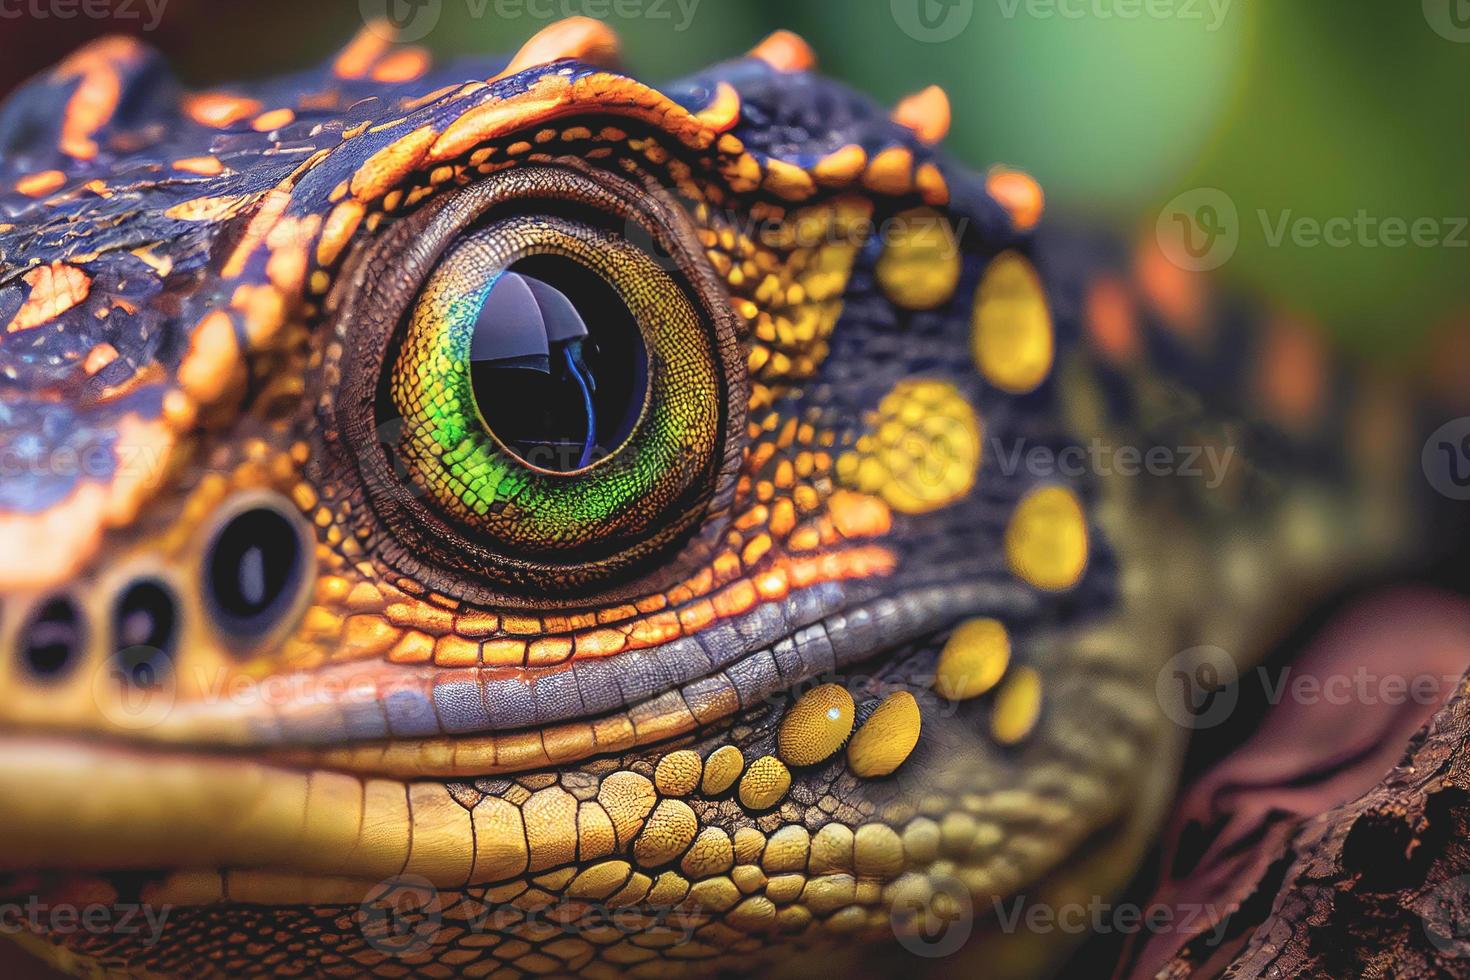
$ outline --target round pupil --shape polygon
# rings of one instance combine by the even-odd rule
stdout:
[[[498,277],[479,312],[471,345],[471,378],[475,400],[483,422],[504,446],[526,463],[544,470],[564,472],[580,469],[613,452],[628,438],[641,412],[647,381],[647,355],[636,319],[615,290],[597,273],[569,259],[539,254],[518,261]]]

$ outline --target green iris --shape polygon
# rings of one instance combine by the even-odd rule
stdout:
[[[684,289],[647,255],[612,233],[556,218],[515,215],[465,237],[447,252],[417,299],[389,383],[391,402],[403,420],[399,448],[412,480],[439,508],[508,549],[531,553],[588,548],[609,549],[657,539],[661,518],[699,488],[719,461],[722,388],[711,335]],[[575,315],[547,313],[548,326],[536,323],[544,345],[528,359],[547,377],[518,410],[495,374],[478,373],[474,349],[495,349],[522,368],[528,308],[490,302],[514,267],[547,260],[572,266],[566,278],[575,285],[578,273],[605,285],[603,292],[581,286],[557,302],[576,304]],[[635,394],[625,410],[604,410],[601,415],[627,414],[623,423],[605,422],[618,441],[599,459],[564,470],[535,465],[509,432],[530,417],[575,418],[569,439],[581,448],[581,463],[603,424],[591,389]],[[547,341],[544,331],[574,334],[579,323],[586,337]],[[637,335],[634,344],[614,336],[619,321]],[[575,385],[564,398],[551,386],[556,378]],[[598,372],[582,361],[584,345],[591,361],[603,360]],[[620,349],[621,361],[605,353]],[[546,284],[532,281],[542,295]]]

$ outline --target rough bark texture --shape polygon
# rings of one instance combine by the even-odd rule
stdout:
[[[1433,715],[1417,729],[1387,775],[1349,799],[1339,794],[1372,767],[1375,750],[1405,743],[1399,731],[1415,711],[1354,702],[1336,711],[1336,723],[1349,722],[1356,730],[1335,740],[1342,752],[1308,763],[1323,734],[1321,713],[1292,703],[1275,706],[1259,734],[1191,788],[1174,828],[1171,869],[1155,894],[1155,902],[1207,904],[1229,920],[1217,935],[1208,920],[1191,935],[1153,936],[1133,957],[1128,976],[1278,978],[1298,976],[1363,977],[1470,977],[1470,675],[1465,675],[1442,707],[1417,705]],[[1369,651],[1381,672],[1462,671],[1470,659],[1464,603],[1413,596],[1406,610],[1399,595],[1350,621],[1318,651],[1317,668],[1345,669]],[[1264,765],[1277,770],[1247,785],[1231,778]],[[1313,812],[1312,805],[1335,795],[1340,801]]]

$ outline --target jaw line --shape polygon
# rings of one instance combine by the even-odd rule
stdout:
[[[398,742],[363,747],[240,752],[40,734],[0,734],[0,843],[0,873],[41,870],[106,872],[195,868],[229,868],[374,881],[405,871],[392,855],[362,845],[374,813],[379,834],[404,838],[415,826],[407,800],[415,787],[480,776],[562,766],[619,748],[589,741],[586,751],[551,759],[549,728],[506,735],[542,751],[496,755],[488,763],[459,749],[474,742],[464,737]],[[974,582],[909,590],[899,597],[878,599],[831,617],[740,659],[719,676],[765,665],[766,681],[728,700],[721,714],[689,722],[689,732],[811,679],[861,662],[897,646],[933,635],[958,617],[984,612],[1021,617],[1035,611],[1036,596],[1016,585]],[[679,725],[657,725],[666,699],[686,697],[674,690],[634,707],[647,713],[649,725],[628,721],[632,748],[666,740],[685,731]],[[466,884],[453,874],[433,882],[440,887]],[[348,835],[343,820],[364,820]]]

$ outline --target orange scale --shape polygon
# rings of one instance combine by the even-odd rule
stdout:
[[[665,612],[648,617],[633,624],[629,640],[630,650],[657,646],[677,638],[683,634],[680,626],[678,616],[672,612]]]
[[[713,622],[718,617],[713,602],[707,599],[703,599],[681,609],[678,614],[679,621],[686,634],[692,634]]]
[[[574,638],[574,658],[609,656],[626,650],[628,641],[626,635],[615,629],[601,629],[577,634]]]
[[[734,583],[714,596],[713,601],[717,614],[723,618],[741,614],[754,607],[758,599],[754,585],[749,580],[742,580]]]
[[[481,645],[481,659],[486,666],[519,666],[523,664],[527,651],[526,643],[521,640],[503,638],[487,641]]]
[[[573,656],[574,644],[572,638],[559,636],[541,638],[531,642],[527,648],[527,665],[533,667],[548,666],[564,662]]]

